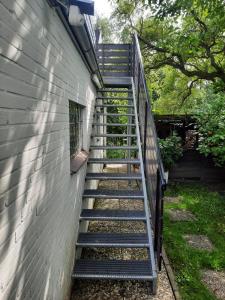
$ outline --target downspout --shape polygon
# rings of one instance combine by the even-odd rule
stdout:
[[[100,88],[103,84],[102,79],[99,68],[96,56],[95,51],[87,25],[86,23],[85,16],[80,13],[80,10],[78,6],[71,5],[69,11],[69,16],[68,18],[70,26],[72,30],[72,31],[76,37],[86,59],[91,69],[92,73],[92,79],[96,85]]]
[[[86,20],[82,25],[82,22],[79,26],[77,25],[71,25],[68,20],[68,10],[65,9],[59,6],[55,6],[55,9],[60,18],[64,25],[73,42],[85,64],[91,74],[92,81],[93,81],[98,88],[102,87],[103,86],[103,82],[102,78],[95,53],[95,50],[93,45],[91,41],[91,38],[86,24]],[[80,16],[84,17],[81,13]]]

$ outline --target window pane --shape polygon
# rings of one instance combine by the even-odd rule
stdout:
[[[69,112],[70,132],[70,155],[72,156],[77,154],[81,149],[81,113],[82,107],[78,104],[72,101],[69,101]]]

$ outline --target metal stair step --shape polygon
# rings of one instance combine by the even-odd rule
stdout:
[[[141,180],[142,178],[140,173],[129,173],[131,174],[125,173],[87,173],[86,176],[86,180]]]
[[[107,164],[140,164],[140,160],[136,159],[115,159],[99,158],[89,158],[88,163],[93,164],[102,164],[100,163]]]
[[[133,137],[137,137],[137,135],[135,134],[92,134],[92,137],[101,137],[116,138],[122,138]]]
[[[81,213],[80,218],[82,220],[88,220],[117,221],[144,221],[146,220],[145,213],[144,211],[136,210],[118,210],[98,209],[83,209]]]
[[[113,107],[119,108],[117,107],[124,108],[132,108],[135,106],[131,105],[120,105],[114,104],[116,105],[110,104],[96,104],[95,107],[98,108],[96,107],[103,108],[115,108]]]
[[[94,145],[90,146],[90,149],[103,150],[111,150],[109,149],[116,150],[138,150],[138,146],[111,146]]]
[[[129,248],[145,248],[149,246],[148,237],[146,233],[116,233],[89,232],[85,233],[80,233],[77,241],[76,246],[81,247],[107,247],[124,248],[122,247]]]
[[[130,88],[130,87],[132,84],[132,77],[127,77],[121,76],[123,77],[113,76],[109,77],[103,76],[103,78],[104,86],[110,88]]]
[[[123,127],[127,127],[129,126],[136,127],[136,124],[130,123],[132,124],[128,124],[114,123],[93,123],[93,126],[113,126],[117,127],[115,126]]]
[[[97,112],[96,111],[95,116],[103,116],[110,117],[108,116],[115,117],[127,116],[134,117],[135,115],[136,114],[122,113],[121,114],[115,113],[105,113]]]
[[[126,89],[128,90],[121,89],[123,90],[117,89],[99,89],[98,92],[104,92],[109,93],[107,92],[116,93],[132,93],[132,89]]]
[[[122,97],[107,96],[97,96],[96,99],[107,100],[133,100],[133,97],[124,97],[120,96]]]
[[[83,194],[83,198],[94,198],[113,199],[144,199],[144,196],[142,191],[140,190],[113,190],[95,189],[86,189]]]
[[[74,270],[72,276],[73,278],[94,279],[106,279],[129,280],[148,280],[150,281],[154,279],[152,268],[150,260],[103,260],[101,261],[99,260],[79,259],[76,260]]]

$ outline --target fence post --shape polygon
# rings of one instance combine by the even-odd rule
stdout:
[[[154,238],[154,248],[156,255],[157,253],[157,258],[159,270],[161,270],[162,258],[162,252],[163,232],[163,192],[161,182],[161,178],[159,169],[157,169],[157,176],[156,195],[155,215]]]

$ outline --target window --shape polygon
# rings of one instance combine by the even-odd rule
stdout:
[[[82,149],[83,138],[82,127],[82,114],[83,106],[82,106],[78,104],[73,101],[69,101],[69,112],[70,132],[70,154],[71,158],[76,156]]]
[[[83,115],[84,106],[78,104],[73,101],[69,101],[69,111],[70,133],[70,167],[71,175],[72,175],[78,171],[86,162],[88,158],[88,153],[84,150],[83,149]]]

